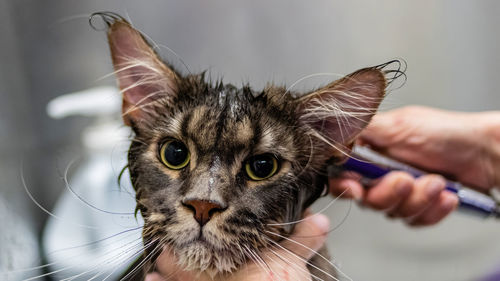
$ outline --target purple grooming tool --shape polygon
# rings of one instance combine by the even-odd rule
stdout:
[[[351,171],[358,173],[363,177],[362,182],[368,183],[381,177],[392,171],[398,170],[408,172],[416,178],[426,174],[427,173],[410,166],[386,157],[364,146],[355,146],[352,151],[351,157],[343,164],[334,170]],[[498,202],[492,197],[462,186],[459,182],[447,181],[446,190],[454,193],[458,196],[460,204],[458,209],[467,213],[477,215],[483,217],[488,217],[493,216],[500,219],[500,208]]]

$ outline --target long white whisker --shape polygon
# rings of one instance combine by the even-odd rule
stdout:
[[[68,266],[64,268],[56,270],[39,275],[25,279],[22,281],[27,281],[34,280],[39,278],[48,276],[53,275],[57,273],[62,272],[69,269],[77,267],[77,265],[71,265],[73,266]],[[134,246],[138,245],[137,242]],[[106,253],[105,254],[105,255],[109,253],[110,252]],[[135,242],[137,241],[132,241]]]
[[[272,264],[279,267],[280,268],[284,271],[287,271],[287,269],[282,265],[271,257],[270,255],[263,253],[262,253],[265,257],[265,258],[271,262],[271,264]],[[280,278],[280,280],[283,280],[281,275],[276,276]]]
[[[276,242],[271,239],[270,239],[267,237],[265,237],[266,239],[267,240],[278,247],[297,258],[314,268],[325,274],[333,279],[337,281],[339,281],[339,279],[338,279],[329,273],[318,267],[296,254],[291,251],[285,247]],[[314,251],[312,252],[316,252],[316,253],[318,252]]]
[[[295,176],[297,178],[301,176],[309,167],[312,161],[313,156],[314,152],[314,143],[312,139],[311,135],[307,134],[307,138],[308,137],[310,142],[310,146],[307,163],[304,166]]]
[[[160,241],[151,252],[151,253],[146,256],[142,262],[137,265],[135,269],[134,269],[126,275],[119,280],[127,280],[125,279],[129,277],[129,275],[135,274],[136,271],[140,268],[141,268],[144,263],[148,260],[150,256],[154,255],[156,253],[157,249],[161,248],[160,244],[161,246],[162,241]],[[152,245],[154,245],[152,244],[158,240],[153,240],[148,243],[148,246],[143,249],[145,250]],[[114,272],[112,272],[105,278],[101,281],[104,281],[109,278],[112,274]]]
[[[267,271],[266,271],[270,276],[274,281],[275,277],[279,277],[281,281],[281,279],[280,276],[276,274],[266,261],[255,251],[253,251],[254,254],[257,258],[259,260],[263,263],[264,263],[267,269]]]
[[[131,231],[136,230],[137,229],[131,229],[113,235],[93,242],[77,246],[62,249],[56,250],[45,255],[48,256],[52,255],[58,252],[66,251],[99,243],[106,240],[117,236]],[[19,273],[32,271],[52,266],[61,263],[57,261],[55,262],[49,263],[42,265],[34,267],[28,268],[19,269],[15,270],[1,272],[7,275],[13,273]],[[133,235],[135,235],[133,232],[132,234],[124,237],[117,241],[113,241],[113,242],[109,244],[116,243],[117,243]],[[69,258],[67,259],[71,259],[76,257],[80,255],[76,255]],[[139,229],[143,227],[138,228]]]
[[[267,249],[272,253],[278,258],[287,264],[291,266],[293,266],[297,269],[301,271],[300,272],[304,274],[303,277],[307,277],[306,278],[310,276],[316,278],[316,279],[320,279],[309,271],[309,270],[304,269],[297,265],[293,263],[292,262],[291,260],[286,258],[282,255],[270,248]],[[286,269],[284,266],[280,265],[283,269],[287,270]],[[275,264],[280,264],[278,263],[277,263]]]
[[[120,258],[121,257],[125,256],[130,252],[135,250],[139,252],[142,252],[147,246],[142,246],[142,241],[138,243],[137,244],[137,240],[135,240],[136,243],[131,246],[128,246],[128,248],[122,249],[117,253],[114,253],[112,256],[108,257],[104,260],[96,262],[92,267],[86,271],[66,278],[61,280],[62,281],[69,281],[84,275],[91,272],[95,270],[104,263],[108,264]],[[108,253],[104,254],[103,257],[107,256]],[[129,244],[133,243],[131,242],[132,243],[127,243]]]
[[[44,212],[50,216],[57,220],[63,221],[70,224],[80,227],[90,229],[99,229],[98,227],[94,226],[85,225],[79,224],[73,222],[59,217],[55,215],[42,206],[34,197],[27,186],[25,179],[24,172],[23,163],[21,160],[20,174],[21,178],[21,182],[23,186],[26,193],[32,202]]]
[[[247,245],[244,245],[245,248],[251,256],[251,257],[257,264],[259,266],[265,271],[270,274],[269,267],[264,264],[261,259],[258,258],[255,252],[256,251],[251,250]]]
[[[136,110],[144,109],[145,108],[150,106],[161,102],[161,99],[155,100],[148,103],[143,104],[139,104],[142,102],[153,96],[163,92],[163,91],[159,90],[161,91],[156,91],[152,93],[151,93],[137,102],[136,105],[133,106],[126,111],[127,112],[122,113],[122,116],[125,116]]]
[[[268,231],[265,231],[269,233],[277,236],[293,243],[300,246],[305,248],[309,250],[319,257],[327,262],[333,267],[335,268],[335,270],[339,272],[347,278],[352,281],[353,280],[337,267],[335,264],[325,257],[309,247],[305,245],[287,237],[283,236],[279,234]]]
[[[350,189],[346,189],[338,196],[334,198],[323,208],[318,212],[310,216],[315,216],[322,213],[332,206],[341,196],[349,190]],[[275,223],[267,224],[265,225],[272,226],[278,226],[295,224],[306,220],[307,218],[306,216],[305,218],[295,221],[283,223]]]
[[[143,250],[137,252],[132,256],[120,262],[119,264],[122,263],[126,262],[130,260],[132,260],[142,254],[145,249],[151,245],[150,243],[149,245],[144,247]],[[116,268],[103,279],[101,280],[103,281],[107,280],[110,276],[114,274],[119,267],[117,265]]]
[[[105,210],[101,208],[95,206],[90,203],[76,192],[71,186],[69,183],[68,179],[68,175],[70,167],[74,164],[75,160],[72,160],[67,166],[65,170],[63,179],[66,186],[70,193],[86,205],[94,209],[107,214],[117,215],[128,216],[134,215],[134,213],[132,212],[114,212]]]
[[[136,235],[136,233],[129,233],[129,232],[138,230],[142,229],[142,226],[140,226],[135,228],[126,230],[98,240],[91,242],[71,247],[55,250],[51,252],[46,254],[46,256],[50,256],[56,253],[61,252],[67,251],[75,249],[93,245],[110,239],[118,236],[122,234],[128,233],[130,234],[118,240],[111,243],[110,244],[119,242],[134,235]]]
[[[142,253],[143,249],[144,251],[145,246],[139,245],[142,243],[138,243],[121,252],[120,253],[109,258],[101,262],[96,263],[88,270],[72,276],[61,279],[61,281],[70,281],[75,279],[79,277],[92,272],[97,269],[103,264],[108,264],[116,262],[118,259],[118,261],[125,256],[125,260],[129,260],[127,259],[131,258],[126,255],[131,251],[136,251],[133,255],[133,256],[137,254],[138,253]],[[98,276],[104,272],[102,269],[100,272],[99,272],[88,280],[92,280],[97,276]]]
[[[250,255],[251,253],[251,255],[257,263],[265,272],[271,276],[275,275],[270,266],[260,257],[256,251],[252,250],[246,245],[243,246],[247,249],[247,250]]]
[[[165,239],[160,240],[158,243],[155,247],[137,266],[127,274],[120,279],[119,281],[125,280],[130,276],[136,272],[138,270],[147,262],[149,258],[155,254],[159,250],[164,246],[162,245]],[[150,243],[157,241],[155,240],[151,242]]]
[[[349,207],[347,211],[341,221],[334,227],[330,229],[329,229],[327,233],[330,233],[338,229],[347,219],[351,211],[352,207],[352,201],[354,200],[349,200]]]

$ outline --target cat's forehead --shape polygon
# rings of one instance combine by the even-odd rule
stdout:
[[[219,108],[225,108],[229,117],[236,118],[243,114],[242,108],[244,107],[244,103],[248,103],[248,99],[245,99],[245,94],[248,94],[239,89],[237,89],[230,85],[228,85],[218,90],[214,91],[213,96],[217,103]]]
[[[237,107],[227,106],[229,107],[215,107],[207,105],[199,105],[194,107],[183,115],[182,126],[182,133],[184,138],[188,138],[193,141],[201,150],[213,150],[225,143],[226,145],[235,146],[245,146],[251,142],[254,137],[255,122],[259,120],[252,120],[251,115],[246,115],[241,112],[233,112]]]
[[[193,94],[189,100],[183,101],[184,104],[170,122],[174,135],[187,142],[191,142],[201,153],[211,153],[215,151],[235,152],[251,148],[256,153],[275,152],[281,154],[290,149],[284,147],[292,145],[292,138],[293,132],[290,132],[290,112],[283,111],[268,99],[267,92],[256,93],[248,88],[237,88],[231,85],[223,85],[215,87],[196,87],[205,89]]]

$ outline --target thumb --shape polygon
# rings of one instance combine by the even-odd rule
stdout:
[[[282,246],[299,256],[307,260],[313,257],[316,253],[325,243],[330,224],[328,218],[322,214],[315,214],[308,217],[302,222],[298,223],[292,236],[282,242]]]

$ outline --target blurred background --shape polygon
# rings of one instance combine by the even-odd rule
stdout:
[[[94,30],[88,25],[88,15],[96,11],[114,11],[124,16],[159,45],[162,56],[187,74],[187,70],[180,58],[193,73],[208,69],[213,77],[224,77],[224,81],[239,85],[247,81],[255,88],[260,89],[268,82],[290,85],[304,76],[316,73],[346,74],[363,67],[380,64],[395,58],[403,58],[408,64],[406,85],[391,93],[383,105],[384,110],[415,104],[465,111],[499,110],[500,106],[498,79],[500,72],[500,1],[486,1],[339,1],[191,0],[187,1],[59,0],[0,0],[0,271],[10,272],[3,280],[18,280],[32,276],[12,273],[17,269],[37,266],[51,260],[47,258],[41,237],[49,216],[31,200],[24,187],[23,181],[38,203],[48,210],[52,210],[63,191],[68,191],[63,179],[68,164],[75,162],[68,173],[70,181],[89,158],[81,133],[92,124],[96,126],[96,119],[88,117],[70,117],[58,120],[51,119],[46,112],[47,103],[60,95],[95,87],[115,84],[112,76],[104,77],[112,71],[105,34]],[[414,229],[353,205],[346,221],[330,235],[328,243],[335,261],[348,276],[356,281],[429,280],[452,281],[479,280],[500,267],[500,226],[490,221],[480,221],[456,213],[436,227]],[[349,210],[349,203],[342,202],[327,210],[333,225],[340,222]],[[296,89],[308,89],[333,80],[335,76],[319,76],[298,84]],[[125,149],[114,149],[113,153],[123,160]],[[115,172],[122,167],[112,167]]]

